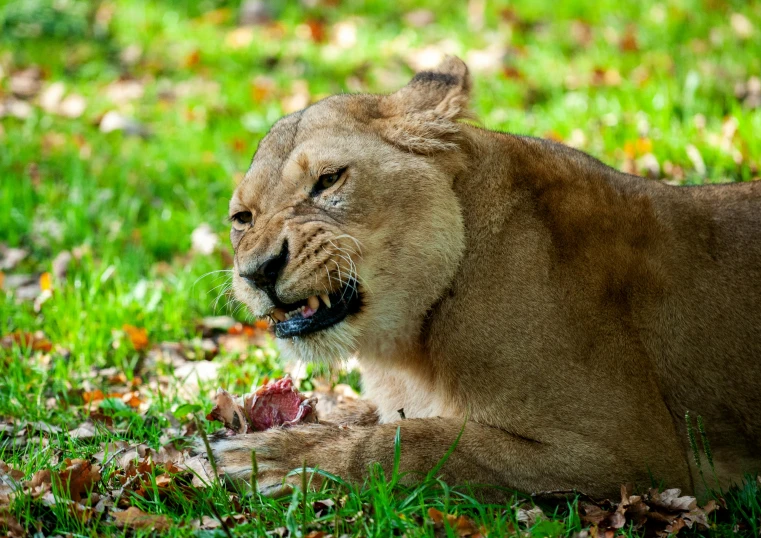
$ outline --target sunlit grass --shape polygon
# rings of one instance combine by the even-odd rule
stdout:
[[[150,343],[191,342],[200,336],[196,323],[204,316],[227,313],[246,321],[246,313],[224,296],[226,273],[208,273],[230,267],[225,217],[230,194],[270,125],[299,101],[347,91],[391,92],[408,80],[421,51],[428,49],[458,54],[470,62],[474,79],[473,109],[487,128],[561,139],[612,165],[645,175],[653,161],[658,165],[653,179],[686,183],[757,180],[761,157],[761,108],[752,106],[740,90],[761,73],[761,4],[712,0],[649,1],[635,3],[570,1],[486,2],[483,13],[456,2],[442,10],[439,2],[315,2],[267,2],[272,23],[235,34],[239,3],[216,0],[193,2],[12,0],[0,6],[0,102],[11,96],[11,79],[17,71],[37,64],[43,71],[42,91],[55,81],[87,100],[84,114],[74,119],[43,111],[35,97],[28,118],[0,117],[0,242],[30,251],[7,275],[50,273],[55,256],[65,250],[77,253],[64,278],[54,278],[52,297],[36,310],[32,301],[18,301],[12,292],[0,293],[0,336],[39,331],[53,344],[49,353],[18,345],[0,348],[0,416],[17,421],[41,422],[61,427],[60,434],[30,436],[26,446],[1,445],[0,458],[30,476],[40,469],[59,466],[63,457],[90,457],[104,442],[119,438],[158,447],[172,421],[187,425],[192,413],[203,415],[218,384],[239,393],[283,372],[274,343],[241,354],[222,351],[213,361],[218,366],[216,382],[201,381],[191,394],[181,389],[195,380],[173,376],[172,368],[159,363],[153,373],[170,379],[159,390],[143,387],[147,407],[135,410],[115,399],[106,409],[119,426],[117,434],[102,430],[90,441],[71,439],[67,432],[84,420],[83,391],[109,388],[93,371],[112,367],[133,381],[147,356],[130,345],[121,332],[125,324],[145,329]],[[329,479],[322,490],[276,500],[241,493],[238,506],[218,484],[192,494],[159,495],[156,490],[134,503],[147,512],[167,515],[174,523],[168,536],[198,535],[189,523],[199,517],[251,512],[257,515],[232,531],[243,536],[285,527],[293,536],[321,528],[332,534],[434,536],[427,508],[467,514],[495,537],[523,531],[535,536],[570,536],[582,529],[572,500],[544,511],[555,516],[528,529],[515,519],[520,496],[500,504],[484,504],[465,490],[452,489],[432,476],[415,489],[393,479],[390,484],[377,469],[361,488]],[[28,528],[51,534],[96,535],[96,525],[84,525],[65,510],[19,497],[11,511]],[[758,484],[751,478],[726,498],[731,515],[715,534],[728,535],[736,523],[756,533],[760,512]],[[210,255],[191,251],[191,232],[202,223],[208,223],[221,242]],[[137,134],[99,130],[104,114],[116,111],[135,122]],[[420,7],[432,10],[433,22],[416,27],[405,17]],[[137,81],[140,95],[120,98],[112,88],[119,81]],[[336,503],[317,516],[313,501],[325,499]],[[120,533],[109,519],[98,527],[105,535]],[[107,485],[113,469],[105,468],[103,482]],[[504,54],[489,61],[493,49]]]

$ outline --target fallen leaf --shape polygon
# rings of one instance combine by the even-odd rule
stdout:
[[[631,495],[627,486],[621,486],[621,502],[615,503],[608,500],[600,502],[581,502],[579,508],[579,515],[583,524],[592,526],[601,536],[614,535],[627,525],[631,525],[635,530],[644,529],[646,535],[665,536],[678,533],[684,527],[691,528],[695,526],[705,529],[709,527],[707,516],[718,507],[713,500],[700,509],[695,498],[690,496],[682,496],[679,489],[671,489],[660,492],[654,489],[643,495]]]
[[[457,536],[464,537],[469,537],[476,538],[482,536],[481,530],[477,526],[473,520],[462,515],[458,516],[455,514],[445,514],[439,510],[434,508],[428,508],[428,515],[437,529],[443,528],[445,524],[455,532]]]
[[[29,252],[25,249],[9,247],[4,243],[0,243],[0,270],[12,270],[22,261],[26,258]]]
[[[185,68],[192,68],[196,66],[200,63],[201,56],[200,50],[196,49],[185,57],[183,64]]]
[[[314,501],[312,505],[313,510],[317,518],[321,517],[334,508],[335,504],[334,500],[328,499],[324,499],[322,500]]]
[[[160,532],[168,530],[170,526],[170,522],[165,515],[148,514],[133,506],[124,511],[112,513],[116,523],[117,527],[121,528],[144,529],[152,529]]]
[[[133,347],[137,351],[143,351],[149,346],[149,341],[146,328],[139,328],[128,324],[122,325],[122,330],[126,333]]]
[[[64,470],[54,474],[55,479],[60,491],[66,492],[71,499],[76,502],[80,502],[83,496],[87,496],[92,490],[97,482],[101,480],[100,466],[91,464],[89,461],[81,459],[66,459],[64,462]]]
[[[78,439],[82,440],[91,439],[95,437],[97,432],[96,426],[93,422],[88,420],[89,421],[84,422],[74,429],[68,432],[70,437],[74,439]]]
[[[529,508],[522,507],[517,509],[516,514],[516,521],[529,527],[534,526],[538,522],[546,518],[540,507],[534,506]]]
[[[4,102],[0,101],[0,117],[8,116],[23,120],[29,118],[33,112],[33,107],[28,102],[12,98],[8,98]]]
[[[10,91],[17,97],[24,99],[28,99],[37,95],[41,88],[41,71],[39,67],[33,66],[26,69],[12,73],[10,80]]]
[[[144,94],[144,87],[143,83],[137,80],[129,79],[118,80],[108,85],[105,90],[105,94],[115,105],[122,105],[134,100],[140,99]]]
[[[97,389],[93,391],[87,391],[82,393],[82,397],[85,403],[89,403],[99,401],[105,399],[105,394],[101,390]]]
[[[312,18],[307,20],[306,23],[309,29],[310,36],[313,41],[317,43],[322,43],[326,41],[326,34],[327,34],[325,22],[321,19]]]
[[[64,250],[59,253],[54,259],[52,263],[52,275],[59,279],[64,279],[68,270],[68,268],[73,258],[71,252]]]
[[[51,471],[47,469],[36,471],[30,480],[23,483],[24,491],[34,499],[39,497],[52,490],[52,478]]]
[[[208,460],[200,455],[199,455],[186,459],[180,467],[193,473],[192,481],[192,485],[197,488],[209,486],[215,482],[214,473]]]
[[[638,42],[636,35],[636,26],[629,26],[621,39],[619,43],[619,47],[621,51],[626,52],[633,52],[639,50]]]
[[[697,507],[697,502],[695,498],[690,496],[680,496],[681,492],[679,489],[667,489],[660,493],[655,492],[651,494],[650,498],[652,503],[657,506],[662,507],[668,510],[677,511],[691,511]]]
[[[14,469],[0,459],[0,503],[4,503],[4,499],[8,499],[10,495],[21,488],[21,482],[23,479],[24,473],[18,470]]]
[[[52,291],[53,286],[52,285],[52,277],[50,273],[45,272],[40,275],[39,282],[40,288],[43,292],[48,291]]]
[[[255,78],[251,84],[251,89],[250,91],[251,99],[254,103],[258,104],[266,102],[270,100],[274,94],[276,89],[276,84],[273,78],[262,75]]]
[[[225,38],[225,42],[228,47],[235,50],[247,47],[254,41],[254,32],[253,28],[246,26],[242,26],[230,31]]]
[[[62,100],[57,109],[58,114],[67,118],[72,119],[79,118],[84,112],[87,106],[87,102],[84,97],[78,94],[70,94]]]
[[[3,336],[0,340],[0,346],[7,348],[11,348],[15,344],[23,348],[30,348],[34,351],[50,352],[52,349],[52,344],[44,335],[40,330],[33,333],[16,331],[8,335]]]
[[[28,535],[26,531],[19,523],[13,515],[9,513],[5,507],[0,510],[0,531],[4,531],[6,536],[9,538],[21,538]]]
[[[128,135],[142,136],[144,137],[149,135],[148,129],[142,124],[136,120],[126,116],[116,111],[112,110],[105,113],[98,123],[100,131],[104,133],[109,133],[115,131],[122,131]]]

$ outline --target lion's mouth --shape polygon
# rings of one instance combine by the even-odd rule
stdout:
[[[289,304],[279,303],[269,316],[275,321],[274,329],[276,338],[284,338],[302,336],[326,329],[343,321],[347,316],[359,312],[362,306],[362,298],[356,280],[350,279],[343,288],[328,295],[324,294],[314,296]]]

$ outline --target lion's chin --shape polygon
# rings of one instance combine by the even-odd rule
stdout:
[[[303,337],[319,331],[323,331],[342,323],[350,316],[360,312],[363,305],[363,298],[357,282],[353,279],[341,289],[329,295],[327,300],[309,302],[305,300],[278,307],[286,314],[281,314],[274,326],[275,336],[282,339]]]
[[[335,324],[327,328],[298,337],[279,339],[279,346],[285,358],[309,362],[326,364],[332,367],[337,366],[347,359],[355,355],[357,351],[357,345],[362,332],[358,323],[354,322],[353,315],[343,321]]]

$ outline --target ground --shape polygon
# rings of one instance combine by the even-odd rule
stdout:
[[[508,504],[489,505],[436,480],[435,473],[417,490],[375,477],[360,489],[329,480],[323,491],[273,500],[228,491],[217,483],[203,485],[181,453],[185,442],[220,426],[203,420],[218,385],[239,394],[285,372],[273,340],[228,297],[230,257],[225,217],[229,195],[248,165],[259,140],[278,117],[334,92],[390,92],[445,53],[457,53],[471,65],[474,79],[473,107],[485,127],[561,140],[626,171],[677,184],[758,180],[761,152],[761,4],[737,0],[613,1],[452,2],[445,11],[438,2],[331,0],[291,2],[181,2],[49,0],[9,0],[0,9],[0,445],[0,533],[86,536],[159,532],[175,536],[216,534],[332,535],[572,535],[592,525],[589,534],[640,534],[633,508],[595,521],[582,498],[540,503],[544,516],[531,509],[535,500],[516,495]],[[713,534],[758,533],[761,510],[757,482],[751,476],[741,489],[697,499],[701,507],[713,496],[721,508],[706,518]],[[309,371],[293,371],[304,390],[339,382],[357,387],[357,375]],[[668,516],[683,520],[687,510]]]

